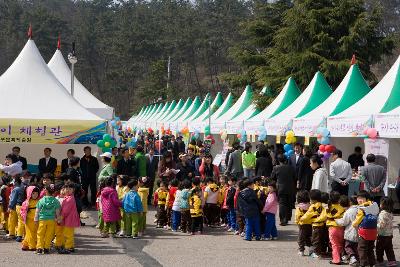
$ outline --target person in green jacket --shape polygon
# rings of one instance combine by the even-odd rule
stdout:
[[[104,164],[104,165],[100,172],[98,177],[98,181],[100,182],[113,174],[114,174],[114,169],[112,166],[111,162],[112,158],[112,154],[110,152],[106,152],[99,156],[101,157]]]
[[[244,177],[251,178],[255,175],[256,157],[254,153],[252,153],[252,146],[250,142],[246,142],[245,145],[245,149],[242,153],[242,164],[244,173]]]
[[[144,154],[144,150],[142,146],[138,146],[136,150],[135,160],[136,170],[136,174],[138,178],[143,177],[147,177],[147,162],[146,158]]]

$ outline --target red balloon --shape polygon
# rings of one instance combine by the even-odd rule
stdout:
[[[326,149],[325,145],[320,145],[319,147],[319,151],[324,152],[326,151]]]
[[[331,145],[327,145],[325,148],[326,152],[333,153],[334,149],[335,151],[335,146]]]

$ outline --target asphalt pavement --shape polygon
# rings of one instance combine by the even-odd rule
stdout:
[[[204,234],[192,236],[181,233],[175,233],[162,229],[156,229],[153,222],[155,211],[149,211],[147,220],[148,226],[146,234],[142,237],[135,240],[131,238],[100,238],[99,232],[95,227],[96,212],[89,212],[89,218],[84,220],[86,226],[79,228],[76,235],[76,253],[68,255],[59,255],[54,252],[48,255],[37,255],[32,252],[25,252],[20,250],[20,243],[3,239],[3,233],[0,231],[0,266],[92,266],[103,266],[107,267],[128,266],[198,266],[304,266],[330,266],[329,259],[315,260],[308,257],[297,256],[297,225],[291,225],[283,227],[278,226],[279,239],[274,241],[245,241],[241,238],[225,231],[221,228],[205,228]],[[399,231],[396,227],[393,241],[396,257],[400,259],[400,242]],[[396,224],[400,221],[400,217],[395,216]]]

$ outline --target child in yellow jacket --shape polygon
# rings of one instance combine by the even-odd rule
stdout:
[[[139,219],[139,235],[143,235],[146,227],[146,219],[148,208],[148,204],[149,188],[145,187],[144,185],[145,185],[147,181],[147,177],[143,177],[139,180],[139,184],[138,193],[142,202],[143,210],[141,217]]]
[[[127,185],[128,183],[129,177],[125,175],[119,175],[117,178],[117,182],[116,189],[118,196],[118,198],[121,202],[127,192],[129,192],[129,189]],[[125,226],[125,222],[126,218],[125,217],[125,213],[123,209],[121,207],[120,209],[121,216],[120,227],[121,231],[117,234],[121,237],[122,237],[126,234],[124,232]]]
[[[189,201],[190,207],[190,211],[192,223],[191,228],[191,234],[194,235],[196,230],[198,229],[199,233],[202,234],[203,228],[203,218],[202,203],[201,198],[202,190],[198,188],[193,188],[191,196]]]
[[[301,219],[308,210],[310,206],[310,197],[308,191],[302,190],[297,193],[297,205],[295,213],[295,222],[298,226],[299,230],[298,237],[298,247],[299,245],[298,254],[301,256],[305,256],[305,247],[308,247],[310,252],[312,244],[311,242],[312,230],[311,219],[301,221]]]
[[[327,220],[326,225],[329,231],[329,239],[332,249],[332,259],[331,264],[341,264],[341,254],[344,248],[344,227],[338,225],[335,220],[343,217],[345,211],[349,204],[348,196],[341,196],[339,192],[333,191],[330,194],[329,204],[327,210]]]
[[[26,200],[22,203],[21,210],[21,217],[25,225],[25,237],[22,243],[22,251],[35,251],[37,242],[37,231],[38,225],[34,222],[35,217],[36,207],[38,200],[40,192],[39,188],[35,186],[29,186],[27,189],[27,196]]]
[[[310,196],[311,204],[309,208],[305,214],[300,218],[299,223],[312,223],[312,243],[313,249],[311,249],[310,254],[313,258],[320,258],[323,251],[324,241],[325,224],[327,216],[325,210],[321,201],[321,191],[316,189],[310,190]]]

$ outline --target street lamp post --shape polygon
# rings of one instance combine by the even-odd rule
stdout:
[[[208,119],[208,123],[210,131],[211,134],[211,95],[209,95],[208,100],[208,107],[209,105],[208,109],[209,115]]]
[[[74,97],[74,66],[77,62],[77,57],[75,51],[75,42],[73,42],[72,45],[72,49],[70,53],[68,55],[68,59],[71,64],[71,96]]]

